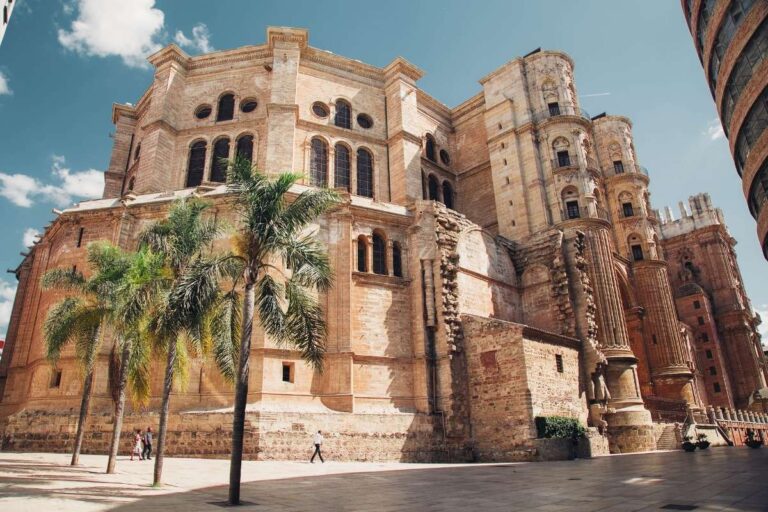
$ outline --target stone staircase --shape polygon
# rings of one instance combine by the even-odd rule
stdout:
[[[682,448],[676,437],[675,432],[675,428],[674,424],[670,424],[665,426],[663,431],[661,435],[657,441],[657,450],[677,450]]]

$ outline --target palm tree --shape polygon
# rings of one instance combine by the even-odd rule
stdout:
[[[77,465],[85,432],[84,428],[90,405],[94,365],[104,337],[105,330],[113,323],[115,292],[128,267],[128,259],[122,251],[106,243],[89,244],[87,260],[93,274],[87,278],[75,268],[69,269],[53,269],[44,275],[42,283],[43,289],[54,289],[72,293],[49,309],[43,330],[47,358],[55,366],[59,360],[62,349],[70,343],[74,344],[76,359],[84,376],[83,392],[71,465]]]
[[[240,228],[236,237],[234,258],[238,264],[238,280],[242,280],[244,287],[240,349],[237,361],[230,475],[229,500],[230,505],[239,505],[244,427],[248,390],[250,348],[254,318],[257,310],[259,323],[267,335],[279,343],[288,344],[300,350],[304,360],[321,372],[325,348],[325,324],[321,308],[313,292],[326,292],[332,286],[332,272],[326,252],[312,233],[305,233],[309,225],[338,201],[338,195],[329,189],[313,189],[302,192],[291,203],[288,199],[289,189],[304,176],[287,172],[272,179],[261,173],[246,159],[238,157],[228,165],[228,190],[234,194],[237,218]],[[271,263],[279,259],[285,268],[292,270],[288,276]]]
[[[156,279],[154,291],[137,300],[136,307],[144,312],[145,334],[152,342],[154,352],[164,355],[166,359],[153,485],[160,486],[166,445],[167,425],[171,391],[175,381],[181,384],[185,383],[189,356],[214,352],[217,363],[225,376],[234,374],[232,363],[233,337],[239,335],[239,316],[231,312],[239,307],[239,296],[234,290],[224,293],[219,285],[232,273],[233,259],[227,256],[219,257],[210,254],[211,245],[222,233],[216,222],[202,217],[209,204],[198,200],[179,200],[171,207],[168,218],[149,226],[140,236],[140,244],[163,258],[166,276]]]
[[[141,323],[145,313],[145,306],[151,302],[151,298],[158,294],[164,276],[163,257],[144,248],[131,256],[130,264],[117,289],[115,311],[115,330],[117,334],[115,350],[120,354],[119,361],[118,374],[115,385],[115,406],[112,437],[106,473],[114,473],[121,438],[126,398],[126,391],[129,387],[129,380],[134,403],[145,404],[150,397],[150,368],[151,362],[148,341],[142,334]]]

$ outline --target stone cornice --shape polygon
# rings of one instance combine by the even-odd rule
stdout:
[[[296,123],[297,128],[301,128],[311,132],[315,132],[328,135],[332,135],[336,138],[359,142],[362,141],[369,144],[381,146],[386,146],[388,141],[384,139],[363,134],[359,132],[341,128],[331,125],[318,123],[304,119],[298,119]]]
[[[468,120],[476,115],[481,115],[485,109],[485,99],[484,92],[481,91],[474,96],[452,109],[451,114],[452,120],[454,125],[458,125]]]
[[[570,56],[564,52],[553,50],[543,50],[526,57],[517,57],[507,62],[479,80],[479,84],[484,84],[502,73],[509,67],[517,63],[524,61],[535,60],[543,56],[558,56],[565,59],[569,64],[572,71],[574,68],[574,63]]]
[[[411,133],[400,128],[398,131],[392,134],[386,142],[389,144],[401,141],[402,140],[406,140],[415,144],[421,146],[423,142],[420,136]]]
[[[593,123],[598,124],[608,121],[619,121],[624,123],[628,125],[630,129],[633,127],[632,121],[628,117],[619,115],[608,115],[608,114],[604,116],[597,119],[592,120]]]
[[[424,72],[419,68],[401,56],[400,55],[384,68],[384,73],[387,84],[401,76],[403,76],[413,82],[416,82],[424,76]]]
[[[137,119],[137,114],[135,106],[125,104],[113,103],[112,110],[112,123],[116,124],[118,120],[121,116],[128,117],[132,119]]]
[[[302,50],[308,47],[308,30],[302,28],[284,27],[268,26],[266,32],[267,45],[271,48],[274,48],[282,43],[295,44]]]
[[[171,43],[162,49],[148,57],[147,60],[157,69],[168,63],[178,63],[184,70],[188,69],[190,58],[184,51],[175,44]]]
[[[379,86],[383,86],[384,73],[380,68],[352,59],[344,57],[319,49],[312,47],[307,47],[301,54],[301,60],[303,64],[308,65],[317,64],[316,68],[331,73],[339,69],[364,78],[375,81]]]
[[[418,106],[430,110],[429,111],[442,119],[435,119],[448,127],[452,126],[451,111],[447,106],[428,94],[422,90],[417,88],[416,90]]]

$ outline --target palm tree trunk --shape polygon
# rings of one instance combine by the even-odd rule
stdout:
[[[71,461],[71,465],[74,466],[78,464],[85,432],[85,424],[89,410],[93,380],[93,370],[92,367],[86,376],[84,383],[83,393],[77,429],[74,449]]]
[[[232,443],[230,473],[229,500],[229,505],[239,505],[240,499],[241,468],[243,455],[244,433],[244,426],[248,392],[250,347],[254,315],[255,292],[253,283],[248,282],[245,287],[245,293],[243,305],[241,341],[239,361],[239,368],[236,381],[232,436]]]
[[[170,340],[168,351],[161,410],[158,431],[158,439],[157,450],[155,460],[153,486],[161,486],[161,481],[165,448],[165,443],[167,431],[167,424],[169,409],[170,394],[172,389],[177,348],[177,340]]]
[[[110,474],[115,472],[116,458],[118,454],[124,415],[126,396],[126,386],[128,374],[127,368],[130,355],[130,350],[131,346],[129,342],[125,342],[121,358],[120,375],[118,385],[118,400],[115,407],[113,432],[110,449],[106,473]]]

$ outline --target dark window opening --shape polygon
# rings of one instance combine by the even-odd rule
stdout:
[[[696,300],[694,300],[693,305],[694,309],[700,309],[701,307],[700,301]]]
[[[623,215],[625,217],[630,217],[634,216],[633,207],[634,206],[630,203],[622,203]]]
[[[444,181],[442,186],[443,198],[443,202],[446,207],[453,209],[454,207],[454,193],[451,185],[448,181]]]
[[[430,161],[436,162],[436,146],[434,138],[429,134],[427,134],[426,139],[426,145],[425,150],[427,159],[432,160]]]
[[[232,120],[234,115],[234,106],[235,102],[234,95],[230,94],[225,94],[220,98],[218,108],[217,117],[216,121],[223,121]]]
[[[351,109],[350,105],[346,102],[342,100],[337,100],[336,105],[336,112],[334,122],[334,124],[338,127],[349,129],[351,128]]]
[[[434,201],[439,201],[439,183],[437,179],[434,175],[430,175],[428,179],[428,199]]]
[[[84,228],[81,227],[79,230],[76,247],[80,248],[82,245],[84,234]]]
[[[357,194],[363,196],[371,198],[374,196],[373,181],[373,158],[370,152],[362,148],[357,150]]]
[[[652,334],[652,341],[654,345],[658,344],[657,337],[655,334]]]
[[[549,115],[552,116],[558,116],[561,114],[558,102],[550,102],[552,103],[548,103],[548,107]]]
[[[706,350],[705,353],[706,358],[709,359],[713,359],[712,351],[710,350]]]
[[[214,145],[211,166],[211,181],[214,182],[221,183],[226,182],[226,169],[227,165],[226,161],[229,155],[230,141],[227,137],[216,141]]]
[[[392,249],[392,255],[393,261],[392,263],[394,276],[399,277],[403,277],[402,268],[402,251],[399,243],[395,242],[394,241]]]
[[[60,370],[54,370],[51,375],[51,379],[49,385],[50,388],[59,388],[61,384],[62,375],[62,371]]]
[[[704,325],[705,323],[704,318],[700,316],[697,318],[698,325]]]
[[[373,234],[373,273],[381,275],[387,275],[386,254],[386,242],[382,236],[378,234]]]
[[[714,392],[716,393],[720,393],[721,391],[721,387],[719,383],[715,382],[713,385]]]
[[[134,161],[139,160],[141,151],[141,143],[139,143],[136,147],[134,155]]]
[[[367,244],[364,236],[361,235],[358,239],[357,244],[357,271],[362,272],[367,272]]]
[[[359,114],[357,117],[357,122],[360,127],[365,129],[369,129],[372,128],[373,124],[373,120],[369,115],[365,114]]]
[[[282,363],[282,382],[293,383],[294,381],[294,363]]]
[[[312,106],[312,112],[319,117],[324,118],[329,115],[329,108],[324,104],[320,102],[315,102]]]
[[[702,333],[701,336],[701,340],[704,342],[708,342],[709,340],[708,334],[706,333]]]
[[[334,187],[350,191],[350,158],[349,149],[340,143],[335,146],[334,159]]]
[[[240,108],[243,113],[249,113],[254,111],[258,107],[258,102],[254,99],[246,99],[241,102]]]
[[[558,167],[567,167],[571,165],[570,155],[567,150],[557,151],[557,159]]]
[[[211,106],[207,105],[202,105],[197,108],[195,112],[195,116],[199,119],[204,119],[208,117],[209,117],[212,112],[212,110]]]
[[[132,177],[129,181],[128,188],[128,192],[132,192],[134,188],[135,184],[135,177]]]
[[[558,354],[555,355],[556,369],[558,373],[563,373],[564,371],[563,363],[563,359],[562,355]]]
[[[194,187],[198,186],[202,183],[206,156],[206,143],[202,141],[198,141],[191,147],[188,165],[187,180],[186,187]]]
[[[317,139],[312,139],[311,144],[310,171],[310,185],[323,187],[327,186],[328,160],[328,148],[324,141]]]
[[[580,218],[580,214],[578,201],[566,201],[566,213],[567,219],[573,219]]]
[[[624,173],[625,169],[624,171],[623,161],[614,161],[613,164],[615,173],[618,174]]]
[[[240,137],[237,141],[236,150],[238,157],[251,161],[253,157],[253,136],[249,135],[245,135]]]
[[[643,250],[641,245],[632,245],[631,248],[633,259],[635,261],[641,261],[644,259]]]
[[[717,375],[717,372],[715,367],[713,366],[714,367],[709,367],[709,374],[715,376],[713,375]]]
[[[439,155],[440,155],[440,159],[443,164],[447,166],[450,165],[450,157],[449,153],[445,150],[440,150]]]

